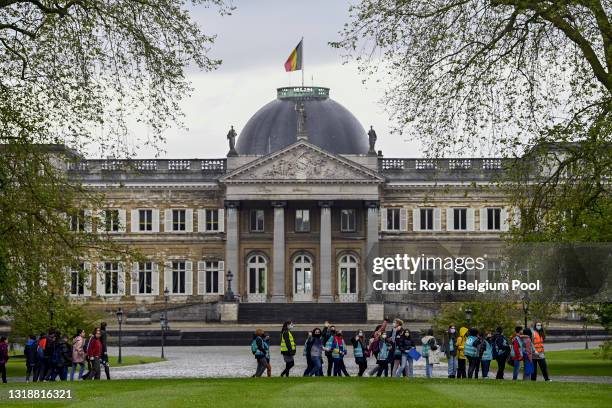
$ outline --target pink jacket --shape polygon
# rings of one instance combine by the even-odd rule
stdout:
[[[83,349],[84,344],[84,340],[81,336],[77,336],[73,339],[72,350],[72,362],[75,363],[83,363],[85,360],[85,353]]]

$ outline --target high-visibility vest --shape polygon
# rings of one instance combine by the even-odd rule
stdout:
[[[377,359],[378,360],[382,361],[387,360],[389,352],[388,346],[386,342],[383,339],[383,343],[379,351],[379,353]]]
[[[357,341],[356,345],[354,349],[354,357],[356,358],[360,358],[364,356],[363,353],[363,349],[361,343],[361,341]]]
[[[543,337],[539,334],[539,332],[534,329],[533,332],[533,343],[535,350],[539,353],[543,353],[544,351],[544,341]]]
[[[478,357],[479,355],[478,351],[474,344],[477,339],[477,337],[473,336],[469,336],[466,341],[464,351],[464,355],[467,357]]]
[[[345,348],[344,341],[342,338],[337,338],[333,341],[332,346],[332,357],[336,359],[342,357]]]
[[[281,340],[280,344],[281,348],[281,352],[286,352],[290,350],[287,346],[285,339],[284,333],[281,333]],[[288,336],[291,347],[291,350],[295,350],[296,348],[293,336],[291,332],[287,331]]]

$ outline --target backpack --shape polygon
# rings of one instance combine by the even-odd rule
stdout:
[[[257,343],[257,338],[256,338],[252,340],[251,347],[251,351],[255,356],[259,350]]]
[[[509,347],[509,343],[508,339],[504,336],[501,336],[502,341],[502,345],[501,350],[498,344],[498,338],[495,339],[493,350],[493,357],[496,358],[503,355],[507,352]]]
[[[37,351],[36,349],[37,356],[39,360],[43,360],[45,357],[44,348],[39,344],[37,344]]]
[[[514,358],[518,357],[522,357],[524,352],[524,346],[522,341],[519,336],[515,336],[514,338],[513,336],[513,341],[516,340],[519,346],[519,356],[516,356],[514,345],[511,348],[510,357],[514,359]]]

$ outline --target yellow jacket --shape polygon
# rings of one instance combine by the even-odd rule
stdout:
[[[456,343],[458,352],[457,357],[458,355],[458,359],[466,359],[464,352],[466,337],[466,336],[468,332],[468,328],[464,327],[461,327],[459,331],[459,335],[456,340]]]

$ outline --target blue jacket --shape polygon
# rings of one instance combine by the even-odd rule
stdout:
[[[28,339],[28,340],[25,345],[24,350],[24,354],[26,361],[26,366],[34,366],[36,365],[38,360],[37,351],[38,344],[36,340]]]

